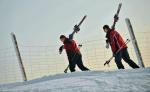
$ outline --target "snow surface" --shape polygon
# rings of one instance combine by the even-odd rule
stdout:
[[[33,80],[26,82],[18,83],[6,84],[0,85],[0,92],[150,92],[150,68],[145,68],[147,69],[140,69],[132,70],[134,69],[129,70],[125,70],[109,71],[96,71],[80,72],[64,74],[60,74],[52,76],[45,76],[41,78]]]

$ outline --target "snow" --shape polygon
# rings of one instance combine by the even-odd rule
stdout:
[[[33,80],[26,82],[15,83],[9,84],[1,84],[0,87],[0,92],[150,92],[150,68],[146,68],[144,69],[130,69],[126,70],[108,71],[93,71],[83,72],[79,72],[64,74],[60,74],[52,76],[45,76],[41,78]]]

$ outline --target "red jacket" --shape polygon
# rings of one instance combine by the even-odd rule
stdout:
[[[77,43],[73,40],[72,39],[70,43],[64,43],[64,50],[65,48],[67,52],[70,52],[79,53],[80,51],[76,44]]]
[[[124,41],[120,34],[116,31],[115,30],[111,30],[108,34],[108,40],[111,47],[113,53],[114,51],[114,54],[117,50],[127,48],[127,46]]]

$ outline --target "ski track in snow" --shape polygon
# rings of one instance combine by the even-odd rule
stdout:
[[[150,68],[145,68],[147,69],[138,69],[134,70],[132,69],[126,70],[108,71],[107,72],[101,71],[96,71],[80,72],[64,74],[59,74],[52,76],[45,76],[41,78],[33,80],[26,82],[15,83],[7,84],[1,84],[0,87],[0,92],[150,92]]]

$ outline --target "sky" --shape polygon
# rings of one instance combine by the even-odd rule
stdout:
[[[1,31],[0,37],[0,41],[1,43],[0,48],[3,48],[8,47],[12,45],[10,34],[11,32],[15,33],[18,39],[19,43],[24,44],[48,44],[59,43],[58,39],[60,34],[65,34],[67,35],[72,32],[72,30],[73,26],[79,22],[82,17],[86,14],[87,18],[86,22],[82,26],[81,30],[85,30],[86,31],[81,31],[78,35],[78,39],[82,38],[83,39],[90,39],[96,36],[100,37],[100,35],[103,39],[104,35],[104,34],[102,30],[102,26],[105,24],[112,24],[112,20],[113,16],[116,11],[119,2],[123,2],[123,6],[120,15],[120,19],[117,27],[118,27],[119,30],[123,31],[127,30],[126,27],[124,20],[127,17],[129,17],[136,27],[137,31],[140,31],[149,30],[150,19],[149,18],[150,14],[149,10],[150,8],[149,4],[150,0],[94,0],[61,0],[0,0],[0,12],[1,10],[0,19],[1,17],[0,26],[0,33]],[[86,35],[84,34],[89,33]]]
[[[150,65],[148,61],[149,50],[148,47],[150,40],[149,40],[150,31],[149,33],[150,27],[149,28],[150,22],[150,1],[148,0],[0,0],[0,50],[9,48],[9,47],[13,49],[13,45],[10,33],[13,32],[15,33],[18,41],[19,46],[43,46],[56,45],[56,47],[61,45],[61,42],[59,40],[59,36],[62,34],[68,35],[72,32],[73,26],[79,22],[84,15],[88,15],[85,21],[81,26],[81,30],[77,35],[76,33],[75,39],[79,42],[84,42],[94,40],[98,40],[103,43],[105,42],[105,34],[102,29],[103,25],[107,24],[111,25],[113,21],[113,17],[119,4],[121,1],[123,5],[119,17],[119,21],[117,24],[116,28],[124,37],[124,39],[128,38],[129,36],[128,30],[125,22],[125,18],[130,18],[132,24],[138,41],[139,41],[139,45],[142,51],[143,56],[147,55],[146,60],[149,67]],[[100,44],[104,47],[104,44]],[[25,50],[22,47],[21,50]],[[2,66],[2,60],[0,66]],[[145,42],[144,44],[141,42]],[[12,66],[11,65],[6,67]],[[100,49],[106,49],[102,48]]]

